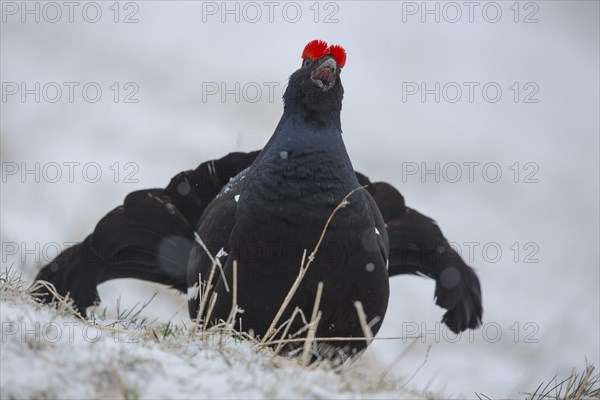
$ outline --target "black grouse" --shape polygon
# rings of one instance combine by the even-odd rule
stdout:
[[[191,319],[201,318],[208,325],[224,320],[233,320],[238,328],[262,338],[272,333],[273,323],[287,321],[297,307],[310,320],[318,291],[320,318],[314,335],[318,338],[338,337],[357,338],[365,335],[357,310],[361,305],[373,334],[378,332],[388,307],[389,276],[404,274],[423,274],[436,280],[435,296],[439,305],[448,310],[442,319],[453,332],[479,327],[482,315],[481,292],[477,276],[451,247],[434,221],[405,205],[403,196],[388,183],[371,182],[362,174],[355,172],[343,143],[340,115],[344,90],[339,76],[347,58],[343,48],[315,40],[304,47],[302,67],[291,75],[284,97],[284,113],[270,140],[260,152],[231,154],[202,164],[195,170],[177,174],[166,188],[137,191],[128,195],[123,204],[107,214],[83,242],[66,250],[40,271],[36,279],[51,282],[61,295],[69,294],[80,313],[84,314],[87,307],[99,301],[96,285],[115,278],[135,278],[166,284],[187,294]],[[366,347],[366,340],[333,341],[327,348],[341,349],[347,355]],[[306,273],[282,314],[278,312],[299,274],[301,266],[307,266]],[[291,323],[289,333],[301,330],[306,324],[298,315]],[[44,301],[54,300],[49,292],[40,287],[37,294]],[[216,301],[211,309],[200,301],[214,294]],[[239,312],[231,316],[234,296]]]

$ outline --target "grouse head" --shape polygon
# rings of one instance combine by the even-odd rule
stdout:
[[[328,45],[325,41],[313,40],[307,44],[302,53],[302,66],[290,76],[289,83],[284,96],[286,110],[299,112],[308,116],[323,113],[340,113],[343,94],[344,90],[340,78],[340,74],[346,60],[346,52],[342,47],[335,45]]]

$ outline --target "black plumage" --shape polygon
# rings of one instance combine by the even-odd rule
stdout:
[[[405,205],[403,196],[388,183],[371,183],[364,175],[355,172],[343,143],[340,116],[343,93],[340,75],[339,47],[335,54],[308,54],[299,70],[292,75],[284,97],[284,113],[273,135],[261,152],[232,153],[220,159],[201,164],[196,170],[183,172],[174,177],[165,189],[142,190],[128,195],[123,203],[101,220],[93,233],[83,242],[65,251],[41,270],[36,279],[52,282],[60,294],[70,293],[80,313],[98,300],[96,285],[110,279],[130,277],[162,283],[189,294],[190,317],[206,319],[206,310],[199,316],[199,286],[205,294],[214,256],[223,262],[210,285],[218,296],[208,324],[227,319],[232,308],[233,262],[237,262],[237,304],[243,311],[235,320],[238,328],[264,336],[298,274],[305,250],[309,256],[317,245],[328,219],[343,200],[348,199],[332,218],[310,268],[280,320],[285,322],[297,306],[310,318],[319,282],[324,283],[316,337],[362,337],[364,333],[354,303],[361,302],[373,333],[377,333],[388,308],[389,276],[401,274],[422,274],[435,279],[437,304],[448,309],[442,320],[455,332],[479,326],[482,317],[481,294],[478,277],[451,248],[434,221]],[[334,347],[352,353],[365,347],[366,341],[334,342]],[[299,317],[292,322],[291,333],[303,327],[304,322]],[[42,300],[50,301],[52,296],[41,287]]]

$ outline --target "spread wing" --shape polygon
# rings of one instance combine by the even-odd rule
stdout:
[[[464,262],[458,253],[451,247],[434,220],[405,205],[404,197],[392,186],[383,182],[370,183],[366,177],[360,176],[361,183],[367,185],[383,216],[389,238],[389,275],[414,274],[424,275],[436,281],[435,295],[436,304],[448,310],[443,317],[443,322],[455,333],[480,326],[483,311],[479,279],[473,269]]]

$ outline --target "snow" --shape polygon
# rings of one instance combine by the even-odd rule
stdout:
[[[340,374],[326,367],[306,368],[288,359],[273,356],[270,350],[257,350],[258,345],[248,341],[240,341],[224,334],[208,334],[204,340],[184,334],[163,336],[164,326],[152,325],[142,326],[121,320],[107,320],[97,319],[93,322],[74,318],[67,312],[40,305],[19,295],[3,292],[0,296],[2,335],[0,394],[2,398],[270,398],[413,398],[418,395],[393,383],[378,383],[379,377],[370,372],[363,366],[349,366]]]
[[[193,287],[189,287],[187,290],[187,296],[188,300],[197,299],[199,295],[200,291],[200,287],[199,286],[195,286]]]
[[[425,334],[415,345],[399,340],[379,340],[370,349],[377,365],[388,366],[406,350],[406,355],[389,374],[410,377],[429,355],[410,384],[455,397],[473,397],[474,391],[494,398],[517,397],[556,375],[565,376],[587,359],[600,365],[599,143],[598,2],[559,1],[526,3],[538,6],[537,23],[522,23],[532,8],[522,9],[515,24],[513,2],[495,2],[502,7],[502,21],[493,24],[482,20],[482,4],[476,8],[472,24],[465,6],[459,23],[446,22],[443,2],[426,3],[442,12],[439,23],[431,20],[436,16],[406,13],[409,6],[421,7],[422,2],[337,2],[336,23],[322,23],[333,9],[321,6],[317,24],[308,1],[298,24],[282,20],[279,6],[273,23],[266,21],[268,10],[263,10],[261,22],[221,22],[219,13],[202,22],[202,7],[212,2],[139,2],[138,24],[114,23],[107,3],[100,23],[73,22],[22,22],[18,14],[1,23],[0,69],[3,83],[68,82],[97,82],[103,89],[103,98],[95,104],[83,100],[79,89],[72,104],[63,90],[63,99],[55,103],[11,96],[0,103],[2,176],[0,232],[3,268],[13,265],[32,279],[37,266],[50,262],[57,252],[87,237],[99,220],[133,190],[165,186],[176,173],[231,152],[255,150],[265,144],[282,114],[281,95],[289,74],[301,64],[300,53],[305,43],[317,37],[345,46],[349,56],[341,77],[345,90],[342,120],[345,144],[355,167],[375,181],[388,181],[404,194],[407,205],[435,219],[446,236],[481,276],[485,327],[454,341],[439,323],[444,312],[433,303],[434,282],[418,277],[392,278],[389,307],[379,337]],[[24,397],[40,397],[47,380],[75,376],[80,372],[48,367],[42,354],[77,362],[65,347],[60,355],[39,350],[18,349],[36,357],[23,358],[2,343],[2,387],[22,387]],[[120,295],[125,307],[147,299],[159,289],[150,311],[163,322],[174,317],[189,324],[184,297],[151,285],[127,280],[102,284],[99,290],[105,305],[112,306]],[[420,93],[403,99],[402,85],[424,82],[430,90],[440,81],[440,102],[428,94],[423,103]],[[503,96],[496,104],[485,100],[480,89],[490,81],[502,86]],[[123,103],[127,82],[138,84],[137,103]],[[456,104],[446,101],[453,87],[444,84],[456,82],[464,95]],[[95,352],[94,369],[108,363],[105,352]],[[537,85],[536,103],[523,103],[524,96],[532,92],[531,81]],[[473,103],[469,101],[467,82],[478,82]],[[90,395],[88,387],[68,390],[69,396]],[[249,101],[255,83],[263,91],[259,101]],[[118,82],[121,99],[115,104],[110,86]],[[60,167],[60,180],[52,182],[53,163]],[[220,90],[234,88],[240,86],[239,99]],[[220,92],[210,96],[205,89],[215,82]],[[519,88],[519,102],[514,102],[514,82]],[[503,175],[493,183],[497,165]],[[140,379],[142,389],[153,384]],[[93,172],[103,172],[97,182]]]
[[[219,259],[228,255],[228,253],[224,250],[223,246],[218,252],[215,257],[215,258]]]

